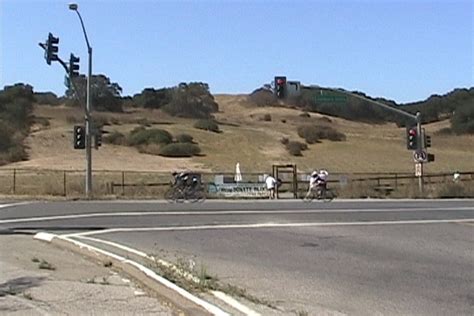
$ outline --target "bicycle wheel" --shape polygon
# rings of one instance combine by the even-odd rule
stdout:
[[[199,187],[195,187],[197,188],[191,188],[187,191],[186,192],[186,199],[193,203],[197,202],[201,202],[205,200],[205,193],[203,189]]]
[[[171,187],[166,191],[164,196],[167,201],[171,203],[172,202],[176,202],[175,191],[176,191],[174,187]]]
[[[329,202],[333,200],[335,196],[333,192],[331,190],[327,189],[326,189],[321,192],[321,199],[325,202]]]
[[[303,202],[309,203],[313,201],[315,199],[316,195],[317,194],[313,191],[315,190],[310,190],[312,191],[308,194],[307,192],[302,198]]]
[[[168,202],[175,203],[183,202],[184,200],[184,195],[181,189],[180,189],[176,187],[171,187],[165,194],[165,198]]]

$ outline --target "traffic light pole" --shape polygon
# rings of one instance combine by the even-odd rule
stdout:
[[[77,13],[81,24],[88,50],[88,65],[87,88],[87,96],[85,114],[86,141],[86,186],[85,190],[87,199],[92,197],[92,139],[91,127],[92,123],[91,116],[91,93],[92,65],[92,48],[89,43],[83,20],[78,10],[77,4],[70,4],[69,8]]]
[[[423,150],[424,146],[424,141],[422,136],[421,117],[421,113],[417,111],[416,115],[417,129],[417,138],[418,136],[417,145],[417,151],[420,152]],[[420,194],[423,194],[423,162],[419,162],[420,164],[420,174],[418,177],[418,186]]]
[[[422,121],[420,112],[417,112],[416,115],[400,110],[382,103],[353,93],[339,88],[330,88],[313,85],[309,88],[313,88],[337,92],[353,97],[366,101],[379,106],[385,109],[399,114],[416,121],[417,127],[417,152],[422,151],[425,147],[424,140],[422,136],[422,128],[421,123]],[[420,194],[423,194],[423,162],[420,162],[421,166],[421,174],[418,178],[418,185]]]
[[[91,198],[92,196],[92,146],[91,123],[92,125],[91,118],[91,91],[90,93],[92,70],[92,49],[88,44],[88,53],[89,57],[88,66],[87,89],[87,98],[85,115],[86,127],[86,161],[87,159],[86,166],[86,194],[87,198]]]

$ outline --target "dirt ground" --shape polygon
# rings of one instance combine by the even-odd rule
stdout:
[[[8,235],[2,234],[0,238],[0,314],[11,315],[179,315],[179,311],[174,310],[165,302],[150,296],[130,280],[114,271],[112,267],[96,264],[76,254],[36,240],[30,235]]]

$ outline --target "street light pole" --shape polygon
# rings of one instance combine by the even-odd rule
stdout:
[[[69,4],[69,9],[76,12],[80,20],[82,28],[85,38],[88,50],[88,66],[86,106],[85,111],[85,119],[86,141],[86,170],[85,191],[87,199],[92,197],[92,147],[91,140],[92,142],[91,127],[92,122],[91,119],[91,92],[92,62],[92,48],[89,43],[83,20],[78,10],[78,5],[74,3]]]

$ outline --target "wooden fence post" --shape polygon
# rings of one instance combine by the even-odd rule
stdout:
[[[66,176],[66,172],[64,169],[63,174],[63,195],[66,196],[67,194],[67,183]]]
[[[122,171],[122,195],[124,195],[125,179],[125,173],[126,172]]]
[[[13,169],[13,184],[12,189],[14,195],[16,192],[16,169]]]

